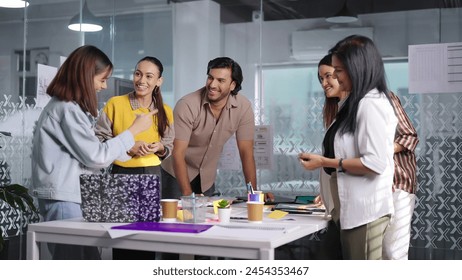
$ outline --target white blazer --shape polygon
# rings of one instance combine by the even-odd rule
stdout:
[[[356,130],[354,134],[346,133],[342,135],[337,131],[334,141],[335,158],[342,158],[346,159],[359,158],[364,165],[376,173],[359,176],[350,174],[348,170],[344,173],[338,172],[337,177],[340,205],[340,223],[342,229],[351,229],[371,222],[387,214],[393,214],[393,206],[392,189],[394,169],[393,157],[394,149],[394,139],[397,121],[393,108],[385,95],[379,93],[376,88],[367,93],[359,103],[356,122]]]
[[[323,168],[320,168],[319,180],[320,188],[320,194],[321,198],[326,210],[325,216],[331,215],[331,211],[333,210],[334,206],[332,197],[331,193],[330,182],[330,175],[325,172]]]

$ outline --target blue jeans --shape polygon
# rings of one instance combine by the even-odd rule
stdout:
[[[39,199],[39,209],[44,221],[48,221],[59,220],[82,217],[82,212],[80,206],[80,204],[71,202],[43,199]],[[48,243],[48,248],[54,260],[97,260],[102,258],[97,247],[84,246],[60,244]]]

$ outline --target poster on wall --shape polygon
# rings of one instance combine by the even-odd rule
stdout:
[[[50,66],[41,64],[37,64],[37,83],[36,104],[36,108],[43,108],[47,104],[50,99],[50,97],[46,92],[48,86],[57,73],[57,68],[55,67]]]
[[[409,93],[453,93],[462,92],[462,42],[458,43],[433,44],[409,45]]]
[[[257,168],[260,169],[271,169],[273,164],[272,165],[273,153],[273,138],[272,127],[269,125],[260,125],[255,127],[254,155]]]
[[[267,125],[258,125],[255,127],[254,152],[255,163],[257,169],[272,169],[273,142],[273,138],[271,126]],[[241,166],[241,163],[235,135],[233,135],[225,144],[217,166],[218,169],[227,170],[240,170]]]
[[[67,58],[68,57],[61,56],[59,57],[60,61],[60,66],[64,63]]]

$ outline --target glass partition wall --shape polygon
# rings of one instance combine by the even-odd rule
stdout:
[[[156,56],[163,62],[165,70],[162,91],[165,102],[173,107],[180,97],[205,85],[207,61],[218,56],[230,56],[241,65],[244,75],[242,94],[254,102],[256,125],[268,126],[271,140],[264,160],[258,160],[257,180],[259,189],[290,199],[298,195],[315,195],[319,192],[318,173],[302,170],[295,156],[302,151],[320,152],[324,132],[321,115],[324,97],[317,78],[317,62],[335,42],[350,34],[358,33],[370,36],[378,45],[385,59],[389,87],[399,95],[405,109],[418,131],[420,142],[416,150],[418,162],[418,198],[412,225],[410,259],[460,259],[462,250],[460,225],[462,221],[460,186],[462,179],[461,113],[462,99],[460,93],[408,94],[408,45],[458,42],[462,41],[462,8],[427,9],[359,14],[356,23],[328,23],[322,5],[310,8],[311,14],[266,0],[249,1],[250,10],[238,9],[226,1],[105,0],[32,0],[27,8],[17,9],[0,8],[0,133],[0,159],[2,184],[16,183],[29,186],[32,130],[43,106],[47,72],[54,71],[71,51],[84,44],[91,44],[100,48],[111,58],[115,67],[110,88],[98,96],[101,107],[110,96],[124,93],[130,89],[133,69],[137,60],[146,55]],[[216,187],[225,196],[245,195],[245,184],[235,146],[231,141],[226,151],[235,154],[232,158],[224,156],[219,166]],[[24,258],[25,243],[14,237],[23,233],[29,218],[21,219],[4,205],[0,203],[0,226],[11,242],[14,253],[9,252],[8,258]],[[86,5],[103,29],[95,32],[72,31],[68,27],[70,20],[77,15],[80,21],[84,19],[79,12]],[[310,258],[312,249],[317,247],[321,232],[293,245],[296,258]],[[19,223],[8,226],[2,222],[12,217]],[[39,217],[30,217],[35,222]]]
[[[47,85],[62,62],[75,48],[85,44],[94,45],[103,50],[111,59],[114,65],[113,74],[108,84],[108,89],[98,94],[100,108],[107,99],[114,95],[126,93],[132,89],[132,75],[136,62],[144,56],[154,56],[160,59],[164,66],[164,80],[162,91],[165,102],[173,106],[172,43],[172,6],[163,1],[136,1],[114,0],[103,1],[89,0],[32,0],[27,8],[10,9],[0,7],[0,68],[0,146],[1,184],[20,184],[26,186],[30,186],[31,163],[32,131],[42,109],[48,100],[45,93]],[[0,201],[0,223],[1,231],[6,240],[6,247],[0,254],[0,258],[25,258],[25,238],[18,238],[25,233],[25,224],[38,221],[39,216],[23,216]],[[71,21],[77,19],[77,24],[90,18],[96,24],[100,25],[103,29],[93,32],[85,32],[75,31],[67,28]]]

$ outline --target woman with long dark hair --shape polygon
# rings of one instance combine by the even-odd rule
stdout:
[[[151,127],[147,130],[141,133],[136,136],[136,144],[129,152],[131,159],[125,162],[115,161],[112,166],[111,174],[155,174],[161,177],[161,161],[170,155],[173,147],[174,130],[173,129],[173,112],[170,106],[163,103],[162,95],[160,89],[163,82],[163,65],[156,57],[146,56],[137,62],[133,76],[133,82],[134,90],[122,96],[116,96],[109,99],[97,121],[96,130],[96,134],[101,141],[106,141],[115,137],[124,130],[137,115],[145,113],[152,110],[158,110]],[[113,259],[151,259],[155,258],[155,252],[136,251],[113,249]]]
[[[173,139],[174,135],[173,124],[173,115],[171,107],[163,103],[162,95],[160,90],[163,80],[162,74],[163,70],[162,64],[157,58],[148,56],[137,62],[133,77],[133,81],[134,91],[121,96],[116,96],[109,99],[97,121],[96,130],[96,134],[101,141],[106,141],[116,136],[125,129],[128,124],[139,114],[152,110],[157,109],[158,112],[151,127],[146,131],[136,136],[136,145],[129,151],[129,155],[133,158],[125,162],[114,161],[112,168],[112,174],[156,174],[160,176],[160,166],[161,160],[169,156],[173,146]]]
[[[331,194],[334,206],[331,213],[332,219],[340,229],[340,235],[343,258],[348,259],[382,259],[382,243],[385,230],[394,211],[393,206],[392,190],[394,166],[393,159],[394,139],[397,121],[388,93],[383,62],[380,54],[372,40],[364,36],[352,35],[338,42],[329,52],[332,56],[332,64],[334,68],[334,76],[338,81],[341,90],[349,93],[344,103],[340,108],[333,122],[327,131],[323,142],[324,154],[300,153],[299,158],[302,166],[309,170],[321,168],[331,176],[330,181]]]
[[[328,130],[331,125],[335,120],[339,107],[342,107],[349,94],[349,92],[341,90],[338,80],[335,78],[334,73],[335,69],[332,65],[332,54],[328,54],[322,58],[318,64],[318,79],[324,92],[325,100],[322,117],[325,129]],[[328,223],[327,231],[321,240],[322,248],[320,252],[320,259],[342,259],[340,240],[340,231],[334,221],[330,220]],[[319,179],[320,187],[320,196],[316,197],[315,203],[323,203],[328,214],[330,214],[334,206],[331,195],[329,181],[331,176],[323,169],[320,169],[320,175]]]

